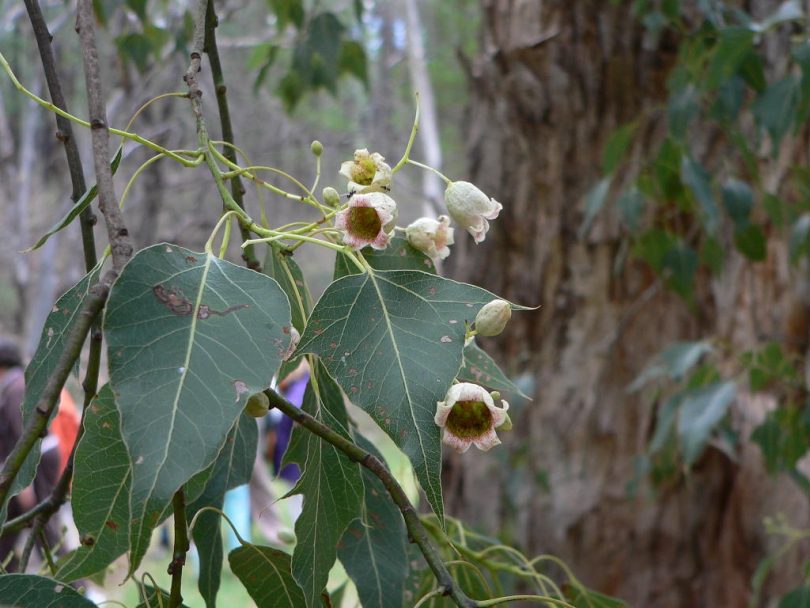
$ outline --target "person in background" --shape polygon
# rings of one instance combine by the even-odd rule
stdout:
[[[14,339],[7,337],[0,337],[0,465],[2,465],[23,433],[23,427],[21,407],[24,399],[25,383],[21,353]],[[57,438],[49,434],[42,442],[42,455],[39,467],[33,484],[25,489],[9,501],[8,512],[9,520],[27,511],[49,495],[58,479],[60,459]],[[5,563],[10,553],[14,552],[20,533],[10,533],[0,539],[0,563]],[[50,545],[56,541],[57,535],[52,526],[48,526],[45,531]],[[17,558],[15,554],[5,567],[10,572],[17,570]]]

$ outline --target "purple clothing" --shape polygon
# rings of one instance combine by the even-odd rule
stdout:
[[[289,444],[293,425],[293,421],[287,416],[282,416],[276,427],[276,443],[273,455],[273,471],[281,478],[293,483],[297,482],[301,475],[299,466],[293,462],[282,467],[283,456]],[[309,379],[309,374],[305,374],[300,378],[292,382],[282,393],[287,400],[300,408],[302,406],[305,392]]]

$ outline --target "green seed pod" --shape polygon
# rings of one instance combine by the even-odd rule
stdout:
[[[245,410],[250,416],[257,418],[263,417],[269,412],[270,408],[269,399],[262,391],[251,396],[246,403]]]
[[[311,151],[316,157],[320,157],[323,151],[323,146],[321,142],[315,139],[311,144]]]

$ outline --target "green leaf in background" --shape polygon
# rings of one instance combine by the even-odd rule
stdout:
[[[258,425],[256,419],[243,412],[227,436],[221,451],[214,462],[212,470],[204,489],[198,498],[187,507],[187,518],[189,522],[200,509],[208,505],[222,510],[226,491],[249,482],[252,474],[256,453],[258,439]],[[192,533],[199,557],[198,588],[208,608],[213,608],[216,604],[216,598],[220,585],[223,555],[223,547],[221,529],[221,516],[213,511],[206,511],[199,516]]]
[[[611,184],[611,176],[602,178],[586,195],[585,200],[585,209],[583,222],[579,229],[579,234],[580,238],[586,235],[598,213],[604,207]]]
[[[489,389],[519,395],[524,398],[529,399],[511,379],[505,375],[496,362],[482,349],[473,341],[464,347],[463,355],[464,363],[457,376],[459,381],[479,384]]]
[[[97,195],[97,185],[95,184],[75,202],[67,213],[55,224],[31,247],[22,252],[27,253],[38,249],[54,234],[66,227],[84,211],[88,207],[89,207]],[[111,169],[113,176],[116,173],[122,158],[123,147],[120,145],[111,163]]]
[[[742,107],[746,89],[746,80],[739,76],[733,76],[723,83],[719,87],[713,104],[710,111],[711,117],[728,124],[736,120]]]
[[[678,434],[682,457],[687,466],[694,464],[701,455],[712,432],[717,425],[724,417],[729,407],[736,395],[736,383],[729,381],[710,384],[692,391],[684,397],[679,411],[678,428]]]
[[[290,310],[287,298],[274,279],[204,253],[196,253],[174,245],[160,244],[139,251],[126,266],[111,290],[104,321],[104,332],[107,341],[110,381],[121,415],[122,434],[132,465],[130,553],[130,572],[137,567],[147,547],[151,531],[177,489],[215,460],[227,435],[241,413],[249,396],[268,387],[289,344]]]
[[[671,96],[667,108],[667,120],[670,132],[676,139],[682,140],[686,136],[689,125],[699,112],[698,93],[694,85],[689,84],[682,89]]]
[[[363,45],[353,40],[344,40],[341,45],[338,60],[338,74],[349,74],[354,76],[364,84],[368,85],[367,60]]]
[[[90,405],[84,416],[84,431],[76,449],[74,477],[72,488],[72,504],[75,524],[78,529],[82,545],[61,564],[56,576],[59,580],[70,582],[93,575],[105,568],[129,549],[129,497],[131,477],[129,457],[121,436],[119,414],[109,385],[105,385]]]
[[[0,578],[0,605],[9,608],[96,608],[95,604],[80,594],[70,586],[50,578],[27,574],[2,574]]]
[[[633,187],[619,196],[616,203],[620,218],[630,232],[638,232],[642,213],[644,208],[645,198],[638,188]]]
[[[799,84],[794,75],[789,75],[771,85],[762,93],[758,97],[753,106],[753,112],[758,124],[766,130],[772,139],[772,155],[776,154],[782,138],[790,128],[794,121],[796,109],[799,101]]]
[[[303,507],[295,525],[297,542],[292,559],[293,576],[303,590],[307,606],[316,606],[328,579],[329,573],[336,559],[338,542],[351,521],[361,516],[361,502],[363,498],[363,485],[359,464],[351,461],[338,449],[301,427],[296,426],[284,459],[284,463],[295,462],[302,467],[302,476],[288,495],[299,494],[303,495]],[[311,369],[310,381],[305,393],[302,409],[346,438],[351,439],[343,397],[339,388],[323,369],[319,363]]]
[[[444,518],[440,478],[441,453],[439,428],[434,421],[436,403],[444,398],[461,366],[466,324],[473,322],[478,309],[497,297],[482,289],[423,272],[407,271],[370,271],[366,274],[343,277],[329,286],[315,307],[298,348],[299,352],[317,354],[330,374],[341,386],[350,400],[370,414],[409,458],[431,506],[439,518]]]
[[[780,599],[778,606],[778,608],[810,608],[810,585],[804,584],[794,589]]]
[[[699,264],[699,258],[697,252],[689,246],[683,243],[681,243],[672,248],[665,254],[663,262],[663,270],[667,279],[667,286],[674,291],[683,297],[688,298],[692,294],[694,278],[696,272]]]
[[[651,380],[663,377],[668,377],[673,380],[680,380],[698,363],[703,356],[713,350],[711,343],[707,341],[692,341],[688,342],[678,342],[667,347],[658,354],[651,365],[646,368],[633,382],[628,388],[629,391],[635,391]]]
[[[289,23],[299,29],[303,23],[305,15],[304,5],[302,0],[267,0],[269,6],[275,14],[278,21],[278,28],[282,31]]]
[[[733,178],[726,181],[722,187],[722,199],[725,210],[731,218],[734,223],[737,230],[744,230],[749,224],[749,219],[754,202],[753,193],[749,185],[739,180]]]
[[[64,349],[65,337],[69,334],[75,323],[82,303],[93,285],[97,282],[104,260],[103,258],[92,271],[83,277],[80,281],[57,300],[45,321],[37,348],[25,371],[25,396],[21,407],[24,426],[34,415],[36,406]],[[40,457],[41,440],[37,440],[22,466],[9,491],[8,498],[16,495],[33,482]],[[7,504],[0,504],[0,526],[5,522],[7,511]]]
[[[607,174],[613,173],[622,161],[631,144],[638,125],[637,120],[623,125],[615,130],[611,134],[603,150],[602,159],[603,172]]]
[[[291,556],[285,552],[265,546],[247,544],[230,552],[228,557],[231,570],[237,576],[256,604],[257,608],[297,608],[306,606],[304,595],[291,574]],[[325,592],[321,591],[321,603],[324,608],[329,608],[331,604]]]
[[[789,243],[789,249],[791,261],[795,263],[802,257],[810,254],[810,213],[804,213],[794,222],[790,232]]]
[[[768,472],[774,473],[791,470],[810,448],[810,408],[788,405],[769,412],[764,422],[753,431],[751,439],[761,447]]]
[[[755,34],[749,28],[741,27],[724,27],[719,34],[719,40],[713,54],[708,68],[707,79],[708,88],[715,89],[736,72],[745,58],[751,50]]]
[[[766,259],[767,251],[767,240],[760,226],[752,224],[745,228],[736,232],[734,236],[734,243],[736,248],[748,258],[753,261],[762,261]]]
[[[697,202],[701,212],[701,216],[707,231],[712,235],[718,227],[719,216],[717,207],[712,192],[711,177],[704,167],[685,155],[681,162],[681,178],[692,194]]]
[[[401,513],[390,497],[382,482],[371,472],[363,467],[362,476],[364,488],[362,510],[363,518],[354,520],[345,531],[338,545],[338,557],[357,588],[361,605],[382,608],[399,608],[403,606],[403,595],[405,582],[408,576],[408,557],[406,543],[406,530]],[[383,458],[371,442],[361,435],[355,433],[355,440],[358,445],[384,462]]]
[[[389,246],[382,250],[376,250],[370,247],[362,248],[362,255],[372,268],[376,270],[417,270],[436,274],[435,266],[430,258],[409,244],[406,238],[394,235],[389,242]],[[335,259],[334,280],[353,274],[357,274],[361,271],[344,255],[338,252]]]

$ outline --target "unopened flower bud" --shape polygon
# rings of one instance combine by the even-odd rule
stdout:
[[[311,151],[315,157],[320,157],[323,151],[323,146],[321,142],[315,139],[311,144]]]
[[[476,315],[475,322],[475,328],[478,334],[484,336],[496,336],[502,332],[511,317],[511,307],[509,303],[504,300],[498,299],[490,302],[483,306]]]
[[[248,400],[245,407],[246,413],[255,418],[262,418],[269,412],[270,406],[268,398],[262,391],[251,396]]]
[[[326,204],[332,207],[338,207],[340,204],[340,196],[336,189],[331,187],[325,187],[322,192],[323,199]]]

